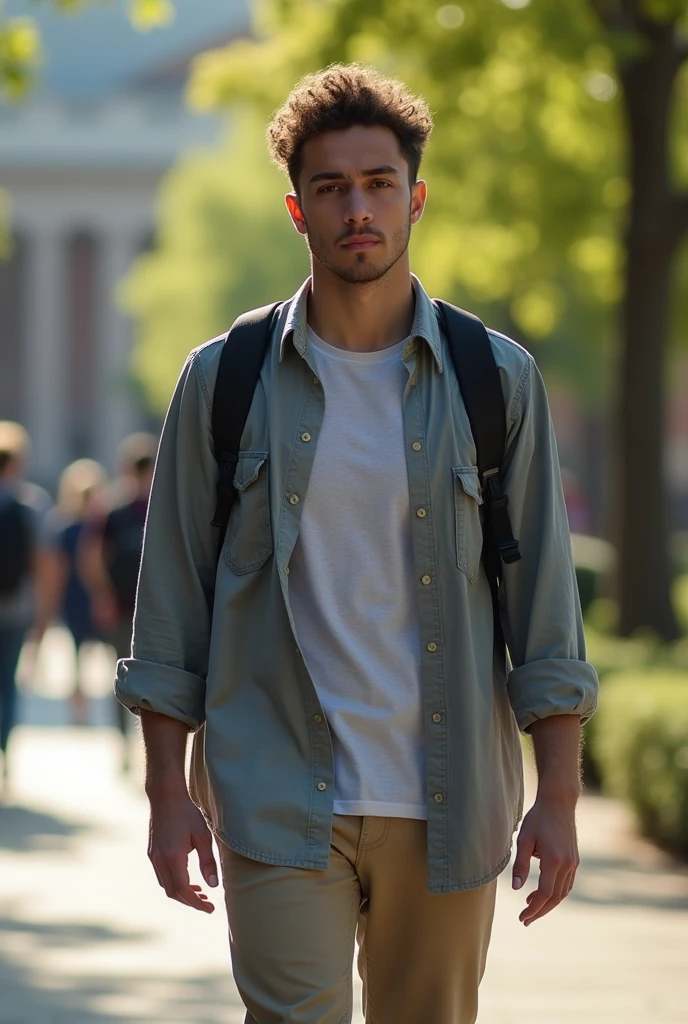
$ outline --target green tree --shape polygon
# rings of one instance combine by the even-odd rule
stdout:
[[[668,639],[677,633],[671,602],[663,448],[664,382],[671,323],[670,281],[687,270],[678,250],[688,227],[688,78],[685,65],[688,0],[461,0],[459,5],[427,0],[268,0],[259,7],[255,37],[199,58],[189,93],[196,105],[229,107],[250,97],[266,114],[287,92],[298,75],[336,60],[360,60],[396,73],[429,99],[437,125],[424,167],[433,197],[414,242],[414,263],[432,288],[488,314],[531,343],[543,342],[544,358],[586,368],[579,381],[589,392],[601,372],[600,351],[615,355],[619,365],[618,392],[616,510],[620,567],[621,632],[649,626]]]
[[[227,329],[240,312],[291,294],[309,272],[304,244],[290,223],[282,202],[283,178],[266,160],[262,121],[242,111],[217,149],[188,154],[166,178],[159,197],[158,234],[154,250],[138,259],[121,288],[122,305],[135,317],[137,330],[134,369],[153,407],[162,414],[188,350]]]

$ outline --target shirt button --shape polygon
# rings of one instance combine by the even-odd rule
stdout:
[[[325,782],[319,782],[317,785],[317,789],[322,792],[323,791],[325,791],[327,787]]]
[[[438,804],[443,802],[443,795],[440,793],[436,793],[433,798],[434,802],[438,803]]]
[[[313,719],[314,723],[319,724],[321,724],[323,719],[321,715],[317,714],[316,713],[313,717]]]
[[[288,565],[284,567],[284,572],[287,576],[290,572],[290,569]]]
[[[424,575],[421,579],[422,584],[427,586],[428,585],[432,582],[431,577],[428,575]]]
[[[427,645],[427,650],[431,653],[435,653],[438,649],[437,643],[431,642]]]
[[[421,450],[422,446],[420,442],[414,442],[412,445],[412,449],[417,452]]]
[[[292,505],[294,506],[298,504],[300,499],[299,499],[298,495],[294,494],[292,494],[289,500]]]
[[[440,723],[442,720],[442,715],[438,713],[434,713],[432,717],[432,721],[436,724]]]
[[[411,386],[415,386],[416,384],[416,378],[414,377],[413,376],[410,380],[410,384]]]
[[[312,379],[312,380],[313,385],[317,385],[321,382],[319,382],[319,378],[316,376],[315,375]]]
[[[308,432],[304,432],[301,436],[301,440],[304,442],[308,442],[311,440],[311,436]]]
[[[422,518],[426,517],[427,513],[426,509],[422,507],[418,509],[416,514],[418,518]]]

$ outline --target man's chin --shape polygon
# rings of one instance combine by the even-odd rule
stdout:
[[[375,282],[384,276],[390,268],[387,264],[381,264],[368,259],[364,259],[347,266],[340,265],[336,266],[330,266],[330,270],[343,281],[353,284],[363,284]]]

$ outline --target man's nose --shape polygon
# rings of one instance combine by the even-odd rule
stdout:
[[[372,213],[367,198],[366,192],[360,188],[355,188],[350,191],[345,220],[349,224],[362,224],[369,223],[372,219]]]

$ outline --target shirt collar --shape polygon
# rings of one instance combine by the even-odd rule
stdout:
[[[405,361],[412,356],[418,339],[425,341],[429,347],[435,359],[439,372],[443,372],[442,348],[441,333],[436,308],[427,294],[418,278],[412,274],[415,297],[415,312],[408,343],[404,350],[403,357]],[[280,343],[280,362],[284,358],[286,347],[290,339],[299,355],[305,359],[307,348],[307,300],[311,284],[310,276],[289,302],[282,325]]]

